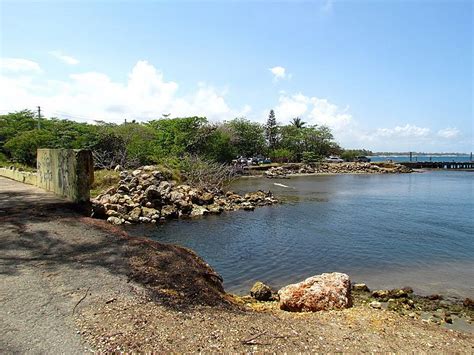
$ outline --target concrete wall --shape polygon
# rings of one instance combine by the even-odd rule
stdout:
[[[13,180],[32,185],[37,185],[37,177],[36,173],[23,171],[13,167],[11,168],[0,168],[0,176],[6,177]]]
[[[74,202],[88,202],[90,198],[90,190],[93,179],[93,163],[91,151],[87,150],[57,149],[38,149],[37,154],[37,186],[46,190],[51,191]]]

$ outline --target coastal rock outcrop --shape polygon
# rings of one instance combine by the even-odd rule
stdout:
[[[341,174],[345,173],[358,174],[356,173],[365,174],[379,174],[402,173],[409,173],[413,171],[411,169],[399,164],[389,163],[367,163],[348,162],[344,163],[326,163],[304,164],[288,164],[278,167],[272,167],[266,171],[265,170],[264,176],[268,178],[287,178],[291,175],[298,174],[307,174],[324,173]]]
[[[296,312],[313,312],[315,311],[348,308],[352,305],[351,292],[351,283],[348,275],[341,273],[336,272],[332,273],[326,273],[308,278],[300,283],[292,284],[284,287],[278,291],[280,308],[284,310]]]
[[[92,217],[105,218],[111,224],[134,223],[155,223],[169,219],[178,218],[196,217],[211,214],[218,214],[224,211],[247,210],[251,211],[257,207],[275,204],[277,200],[270,191],[259,191],[248,193],[243,196],[230,191],[226,193],[220,190],[212,191],[200,188],[195,188],[185,184],[178,184],[173,181],[168,181],[161,171],[151,166],[145,166],[132,172],[120,171],[120,180],[116,187],[111,188],[91,200],[93,213]]]

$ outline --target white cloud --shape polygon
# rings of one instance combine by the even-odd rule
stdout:
[[[443,138],[450,139],[456,138],[459,136],[460,132],[460,130],[456,128],[451,128],[447,127],[449,128],[445,128],[438,131],[438,136]]]
[[[363,137],[360,141],[360,146],[364,146],[373,150],[384,151],[456,151],[464,149],[458,147],[467,146],[470,144],[457,128],[445,128],[436,132],[427,127],[420,127],[414,124],[407,124],[390,128],[379,128],[372,130],[367,130],[363,133],[360,132],[356,137]]]
[[[63,62],[69,65],[77,65],[79,62],[79,60],[71,56],[64,54],[62,51],[58,50],[53,50],[55,51],[50,51],[49,54],[53,56]]]
[[[0,69],[2,73],[25,73],[23,72],[30,73],[38,73],[43,72],[39,64],[33,61],[27,59],[19,58],[0,58]]]
[[[427,137],[431,132],[429,128],[423,128],[415,125],[407,124],[404,126],[397,126],[393,128],[379,128],[375,131],[374,135],[381,137],[409,137],[418,138]]]
[[[90,72],[72,74],[67,79],[58,81],[44,80],[32,76],[24,77],[2,77],[0,83],[0,107],[11,111],[34,107],[40,104],[46,116],[56,116],[85,121],[102,120],[110,122],[122,122],[125,118],[129,119],[146,120],[160,117],[169,113],[173,116],[192,115],[200,115],[205,116],[212,120],[223,120],[250,113],[251,107],[247,105],[240,109],[231,109],[225,99],[225,90],[221,91],[205,83],[200,83],[194,92],[185,96],[180,96],[178,92],[179,86],[175,81],[166,81],[162,72],[146,61],[138,61],[129,74],[126,82],[114,81],[104,73]]]
[[[311,125],[326,125],[333,129],[336,132],[342,131],[352,124],[353,120],[347,109],[342,110],[336,105],[330,102],[326,99],[322,99],[317,97],[312,97],[306,96],[301,93],[290,95],[284,93],[280,93],[279,102],[275,109],[276,116],[281,122],[286,123],[290,122],[295,117],[300,117],[304,118],[304,121]]]
[[[285,68],[281,66],[274,66],[276,67],[269,68],[269,71],[274,75],[273,79],[276,83],[278,80],[287,79],[291,79],[292,75],[287,73]]]
[[[336,139],[344,148],[365,148],[377,151],[441,151],[456,150],[453,145],[448,144],[461,136],[461,132],[456,128],[445,128],[436,132],[427,127],[422,127],[412,123],[406,123],[392,127],[364,128],[360,123],[360,118],[356,120],[347,108],[342,108],[327,99],[309,96],[300,93],[290,94],[280,90],[278,103],[275,107],[275,111],[278,122],[285,124],[290,122],[295,117],[299,117],[309,125],[326,125],[331,128]],[[268,110],[262,113],[262,117],[268,114]]]

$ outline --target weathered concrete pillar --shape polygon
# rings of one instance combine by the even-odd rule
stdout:
[[[89,202],[90,196],[90,190],[94,175],[93,166],[93,160],[91,151],[87,150],[59,149],[37,149],[37,185],[41,188],[53,192],[70,200],[70,201],[79,203],[84,202]]]

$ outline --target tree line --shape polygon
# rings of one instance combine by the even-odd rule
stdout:
[[[119,124],[97,121],[93,124],[55,118],[42,118],[39,123],[33,111],[26,110],[0,116],[0,161],[11,161],[34,166],[37,148],[60,148],[89,149],[93,151],[96,164],[100,168],[111,168],[118,164],[129,167],[147,164],[164,163],[177,167],[185,156],[197,156],[210,161],[227,163],[239,156],[246,157],[263,156],[279,162],[315,161],[327,156],[344,153],[335,141],[330,129],[325,126],[308,125],[299,118],[295,118],[289,125],[278,125],[273,109],[270,113],[266,124],[260,124],[241,117],[219,123],[210,122],[204,117],[186,117],[170,118],[166,117],[146,122],[126,122]]]

